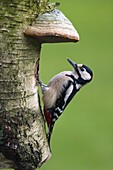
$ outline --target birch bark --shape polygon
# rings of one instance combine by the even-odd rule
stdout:
[[[48,4],[49,4],[48,0],[1,0],[0,5],[0,153],[0,168],[13,168],[17,170],[34,170],[38,167],[42,165],[46,160],[50,158],[50,150],[47,141],[46,137],[44,121],[43,116],[40,109],[37,89],[35,75],[35,66],[37,59],[39,62],[41,45],[34,39],[26,37],[23,33],[27,26],[31,24],[35,19],[39,13],[48,11],[49,7]]]

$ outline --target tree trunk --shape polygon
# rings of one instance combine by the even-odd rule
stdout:
[[[14,168],[17,170],[34,170],[38,167],[42,165],[46,160],[50,158],[50,151],[46,137],[44,121],[39,104],[36,82],[35,71],[36,63],[39,64],[40,50],[41,46],[36,39],[32,38],[25,37],[23,33],[27,26],[31,24],[35,19],[39,13],[44,12],[50,10],[48,0],[1,0],[0,5],[0,153],[0,168]]]

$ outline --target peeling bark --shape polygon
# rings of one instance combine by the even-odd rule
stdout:
[[[37,88],[36,84],[35,69],[35,65],[40,56],[40,51],[41,45],[35,39],[29,38],[24,36],[23,32],[25,28],[35,20],[35,17],[41,12],[48,11],[50,8],[47,0],[39,0],[41,1],[33,0],[8,0],[1,0],[0,5],[0,69],[0,153],[0,168],[14,168],[17,170],[34,170],[42,165],[46,160],[50,158],[50,150],[47,142],[44,121],[43,116],[40,109]]]

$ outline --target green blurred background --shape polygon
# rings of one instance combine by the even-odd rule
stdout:
[[[77,30],[80,36],[80,41],[76,43],[54,44],[47,44],[43,45],[41,55],[41,63],[40,72],[41,78],[46,84],[48,80],[56,74],[64,70],[71,70],[71,67],[66,60],[66,58],[70,58],[78,63],[83,63],[91,67],[94,73],[94,78],[92,82],[84,87],[77,95],[68,106],[56,124],[52,137],[51,143],[52,153],[52,158],[45,164],[39,169],[44,170],[113,170],[113,74],[113,6],[113,0],[59,0],[60,4],[59,9],[70,19]]]
[[[91,67],[94,73],[94,77],[92,82],[84,87],[77,95],[68,106],[56,124],[52,137],[51,143],[52,153],[52,157],[46,164],[41,167],[41,170],[113,170],[113,74],[113,7],[113,0],[93,0],[95,1],[87,0],[59,0],[60,4],[59,8],[70,20],[73,24],[77,30],[80,36],[80,41],[76,43],[54,44],[47,44],[43,45],[41,56],[41,66],[40,70],[41,78],[46,84],[50,78],[61,71],[66,70],[71,70],[71,67],[66,60],[68,57],[78,63],[83,63]]]

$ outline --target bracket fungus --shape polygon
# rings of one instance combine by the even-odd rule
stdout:
[[[29,26],[25,31],[25,35],[29,36],[36,37],[40,43],[51,43],[68,42],[75,42],[79,41],[79,35],[76,30],[72,24],[65,16],[60,10],[56,9],[53,10],[53,11],[45,13],[39,16],[38,17],[32,25],[33,26]]]

